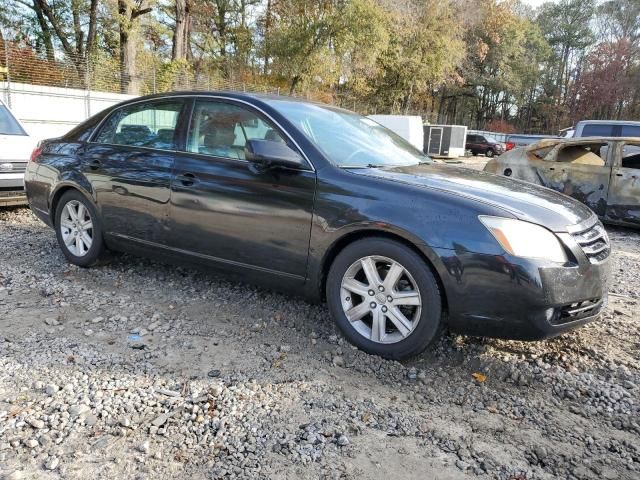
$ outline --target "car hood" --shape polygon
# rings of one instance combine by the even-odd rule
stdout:
[[[590,209],[581,203],[567,196],[546,188],[529,183],[465,168],[434,164],[422,164],[406,167],[370,168],[350,169],[354,173],[432,189],[436,189],[468,198],[503,209],[519,219],[542,225],[556,232],[567,232],[567,226],[582,223],[595,215]]]

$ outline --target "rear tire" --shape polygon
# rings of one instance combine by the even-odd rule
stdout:
[[[367,238],[348,245],[335,259],[328,274],[326,292],[328,305],[334,321],[348,340],[365,352],[397,360],[415,356],[427,348],[440,334],[442,323],[442,302],[436,278],[428,265],[415,251],[401,243],[385,238]]]
[[[77,190],[69,190],[63,194],[58,203],[55,214],[55,229],[58,242],[63,253],[70,263],[83,267],[90,267],[105,258],[106,252],[103,239],[103,232],[96,207],[90,200]]]

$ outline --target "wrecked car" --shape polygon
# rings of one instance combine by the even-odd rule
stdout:
[[[340,108],[287,98],[225,92],[185,92],[138,98],[109,108],[60,138],[41,142],[26,169],[26,189],[32,212],[54,229],[62,251],[70,263],[85,267],[95,264],[108,249],[134,252],[184,264],[207,266],[316,301],[326,301],[331,315],[348,340],[366,352],[398,359],[418,354],[437,339],[443,327],[469,334],[533,340],[554,336],[598,318],[606,302],[610,247],[608,237],[596,215],[581,203],[559,193],[530,184],[467,169],[437,164],[402,138],[372,120]]]
[[[550,188],[570,196],[586,204],[605,222],[615,224],[640,228],[640,137],[586,137],[570,139],[545,139],[524,148],[515,149],[487,163],[484,171],[526,181]]]

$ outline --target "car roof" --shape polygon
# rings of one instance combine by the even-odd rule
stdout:
[[[640,125],[640,121],[615,120],[584,120],[577,122],[576,127],[577,125],[592,124],[602,124],[609,125],[607,124],[616,125]]]
[[[319,105],[323,104],[298,97],[265,93],[253,92],[245,92],[222,90],[224,91],[204,90],[192,90],[188,91],[176,91],[153,94],[132,98],[118,104],[123,105],[130,103],[135,103],[143,101],[167,98],[187,96],[202,96],[223,97],[233,99],[255,99],[264,101],[273,100],[282,100]]]
[[[558,144],[575,145],[595,143],[616,142],[640,142],[640,137],[597,137],[562,138],[551,138],[543,139],[528,146],[526,150],[535,150],[541,148],[545,148],[554,146]]]

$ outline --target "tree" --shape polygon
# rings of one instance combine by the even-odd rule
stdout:
[[[551,70],[555,76],[552,94],[556,108],[556,112],[553,119],[552,128],[556,130],[560,128],[561,123],[568,113],[570,101],[568,97],[571,92],[570,84],[580,72],[580,66],[587,48],[594,43],[594,34],[591,25],[595,10],[594,0],[562,0],[557,3],[548,2],[543,5],[537,19],[539,25],[554,54],[549,64]]]
[[[190,39],[191,35],[191,0],[175,0],[174,10],[175,14],[175,25],[173,30],[172,53],[172,61],[190,59],[191,57]]]
[[[137,93],[139,89],[139,80],[136,75],[136,68],[137,40],[139,21],[140,17],[152,11],[146,0],[117,0],[117,20],[119,31],[119,55],[121,93]]]

